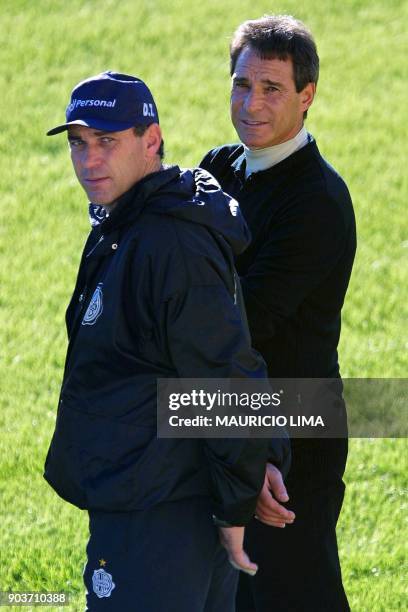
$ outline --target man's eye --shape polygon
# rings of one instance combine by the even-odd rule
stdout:
[[[236,82],[235,84],[234,82],[234,87],[238,88],[242,88],[246,89],[250,87],[249,86],[247,83],[243,82]]]
[[[79,146],[83,144],[83,141],[79,139],[76,140],[72,139],[69,141],[70,146],[74,148]]]
[[[278,91],[278,88],[275,86],[268,86],[267,89],[268,92],[273,92]]]
[[[105,144],[113,142],[114,139],[110,137],[105,136],[100,139],[102,143],[106,143]]]

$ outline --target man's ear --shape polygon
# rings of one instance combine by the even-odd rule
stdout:
[[[303,112],[307,111],[313,102],[316,91],[316,83],[309,82],[300,93],[300,98]]]
[[[147,129],[143,135],[145,146],[146,157],[152,158],[157,154],[162,140],[162,136],[160,126],[156,123],[152,123]]]

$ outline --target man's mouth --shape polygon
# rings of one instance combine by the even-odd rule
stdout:
[[[241,120],[243,124],[248,126],[250,127],[254,127],[266,125],[266,122],[261,121],[249,120],[241,119],[243,120]]]
[[[84,182],[89,185],[95,186],[109,179],[109,177],[97,177],[95,178],[84,178]]]

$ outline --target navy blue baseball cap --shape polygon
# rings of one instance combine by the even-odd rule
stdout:
[[[129,75],[107,71],[82,81],[76,85],[72,92],[70,102],[66,110],[66,122],[48,131],[47,135],[53,135],[65,131],[71,125],[80,125],[106,131],[120,131],[128,129],[136,125],[148,125],[152,123],[159,123],[158,111],[152,95],[146,84],[139,78]]]

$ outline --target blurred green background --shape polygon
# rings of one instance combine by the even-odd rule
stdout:
[[[46,138],[45,131],[62,120],[71,89],[79,80],[106,69],[132,73],[146,80],[158,103],[166,147],[166,162],[188,166],[197,164],[208,148],[237,139],[229,122],[228,44],[232,32],[241,21],[268,13],[290,13],[306,22],[315,35],[322,64],[317,97],[307,119],[307,128],[313,133],[323,154],[345,178],[354,199],[358,228],[358,252],[344,312],[340,357],[343,377],[405,377],[407,369],[407,180],[403,173],[406,161],[407,33],[408,2],[393,0],[317,0],[266,2],[255,0],[190,2],[186,0],[97,0],[64,2],[60,0],[0,0],[0,65],[1,107],[0,114],[1,200],[0,243],[0,388],[0,590],[64,590],[73,594],[71,610],[84,610],[81,575],[87,530],[86,515],[60,500],[42,479],[42,467],[52,430],[66,347],[64,311],[72,290],[83,242],[88,230],[86,198],[72,174],[65,137]],[[348,486],[338,534],[346,588],[354,611],[405,610],[406,540],[407,440],[351,440],[346,482]]]

